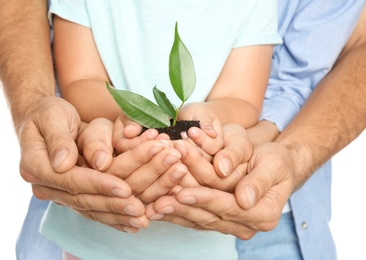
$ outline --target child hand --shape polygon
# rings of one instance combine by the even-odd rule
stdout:
[[[206,158],[210,158],[215,155],[218,151],[222,149],[224,141],[223,140],[223,132],[221,123],[210,111],[207,103],[199,102],[201,103],[194,103],[188,104],[182,108],[177,119],[182,120],[196,120],[200,121],[201,128],[193,127],[188,130],[187,136],[183,136],[183,139],[191,139],[200,151]],[[210,156],[205,156],[205,154],[208,155]]]
[[[117,154],[117,155],[135,148],[135,147],[144,142],[157,138],[158,134],[157,130],[153,129],[149,129],[141,134],[142,126],[131,120],[125,117],[120,116],[115,122],[113,129],[113,135],[112,140],[113,146]]]
[[[201,155],[196,147],[190,142],[186,140],[174,141],[175,148],[180,151],[182,156],[181,160],[187,167],[189,171],[200,184],[200,185],[215,188],[226,191],[233,192],[237,182],[247,173],[247,163],[251,156],[253,148],[252,148],[245,130],[241,126],[233,124],[223,125],[224,142],[224,146],[213,158],[213,162],[209,162]]]

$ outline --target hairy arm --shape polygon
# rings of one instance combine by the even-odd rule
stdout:
[[[24,0],[18,1],[10,1],[0,0],[0,78],[4,87],[4,92],[8,102],[12,116],[15,128],[18,133],[23,120],[27,118],[32,109],[38,107],[39,101],[46,96],[55,96],[55,84],[50,46],[50,33],[47,20],[47,1]]]
[[[275,141],[287,146],[291,152],[295,167],[295,187],[298,188],[309,178],[314,171],[358,136],[366,127],[366,41],[366,37],[365,33],[358,33],[357,30],[361,27],[366,30],[364,23],[359,23],[354,34],[330,74],[326,76],[313,93],[299,114]]]

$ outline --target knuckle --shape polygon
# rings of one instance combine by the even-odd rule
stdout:
[[[213,217],[215,218],[211,218],[202,223],[201,225],[205,228],[209,230],[215,230],[219,224],[219,222],[222,220],[218,217]]]
[[[83,199],[83,196],[76,195],[72,195],[71,197],[70,204],[74,208],[78,210],[84,210],[82,211],[90,210],[90,209],[89,205],[85,199]]]
[[[251,231],[245,230],[235,230],[233,234],[238,238],[242,240],[248,240],[254,237],[254,236],[257,232],[258,231],[250,230]]]
[[[42,192],[42,188],[41,190],[37,185],[32,185],[32,192],[35,197],[40,200],[45,200],[50,199],[48,198],[46,193]]]

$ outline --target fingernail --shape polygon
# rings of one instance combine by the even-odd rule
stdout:
[[[176,169],[172,174],[172,178],[175,180],[180,180],[186,175],[187,175],[188,172],[186,168],[181,167],[181,168]]]
[[[182,197],[180,200],[179,198],[179,202],[183,203],[184,204],[193,204],[197,202],[197,199],[195,197],[191,196],[186,196]]]
[[[250,208],[251,207],[254,205],[255,201],[255,192],[253,188],[250,186],[248,185],[244,187],[244,192],[247,197],[249,204]]]
[[[180,159],[180,155],[179,152],[175,151],[170,153],[164,158],[163,162],[168,165],[174,164],[176,162]]]
[[[95,160],[94,161],[95,167],[99,170],[103,170],[105,167],[107,163],[107,159],[108,159],[107,153],[106,153],[102,151],[98,152],[95,156]]]
[[[175,148],[179,151],[182,156],[186,156],[187,155],[187,151],[184,143],[182,142],[184,141],[178,141],[180,140],[176,141],[175,142]]]
[[[194,138],[199,136],[197,129],[193,128],[192,127],[189,131],[189,136]]]
[[[53,164],[53,168],[56,168],[62,164],[62,163],[68,155],[69,151],[67,149],[63,149],[56,153],[55,157],[54,155]]]
[[[138,228],[143,228],[140,223],[138,219],[136,218],[130,218],[129,221],[128,221],[131,226]]]
[[[125,232],[132,234],[134,234],[138,232],[138,230],[132,229],[126,226],[122,228]]]
[[[173,206],[166,206],[166,207],[160,210],[159,209],[159,214],[170,214],[174,212],[175,210]]]
[[[158,134],[158,132],[154,129],[155,130],[149,129],[147,131],[147,135],[148,139],[152,140],[156,138]]]
[[[224,157],[225,158],[221,158],[218,164],[218,166],[221,172],[224,176],[228,176],[231,172],[231,163],[229,159]]]
[[[149,220],[160,220],[165,216],[162,214],[156,214],[158,213],[155,214],[150,217],[149,216]]]
[[[128,206],[124,207],[124,212],[129,215],[132,216],[137,216],[137,211],[136,213],[135,207],[134,207],[131,205],[126,205]]]
[[[113,195],[117,196],[115,197],[125,198],[129,197],[131,195],[130,191],[118,188],[113,188],[115,189],[111,189],[113,190],[111,191]]]
[[[149,150],[149,154],[152,156],[156,155],[157,154],[161,151],[166,147],[166,143],[162,141],[161,141],[156,144]]]

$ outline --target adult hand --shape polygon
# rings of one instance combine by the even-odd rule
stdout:
[[[273,143],[266,143],[255,147],[253,154],[249,162],[248,174],[240,180],[235,190],[235,194],[205,187],[189,188],[182,189],[176,196],[166,196],[159,199],[153,204],[149,205],[146,212],[147,217],[152,220],[158,220],[167,221],[188,227],[206,230],[214,230],[227,234],[231,234],[242,239],[249,239],[255,235],[258,231],[268,231],[273,229],[277,224],[280,218],[283,208],[294,189],[293,164],[291,151],[279,144]]]
[[[27,119],[21,125],[19,131],[19,139],[21,151],[21,160],[20,165],[22,176],[27,182],[36,182],[40,180],[38,173],[40,165],[36,164],[32,161],[38,153],[46,152],[48,157],[44,158],[45,164],[50,163],[56,172],[62,172],[71,169],[76,163],[78,156],[78,151],[75,142],[81,122],[78,114],[74,108],[67,102],[59,98],[53,97],[46,97],[32,107],[32,111],[28,112]]]
[[[21,150],[20,173],[24,180],[32,184],[33,192],[36,197],[43,200],[51,200],[74,209],[89,218],[104,223],[115,226],[115,228],[133,232],[137,231],[133,227],[129,228],[125,226],[145,227],[148,222],[144,214],[144,206],[137,198],[131,197],[131,190],[128,184],[119,178],[109,174],[103,174],[93,169],[75,166],[78,156],[78,151],[74,140],[77,136],[80,124],[80,119],[76,111],[70,104],[63,100],[55,97],[47,97],[29,112],[27,119],[22,125],[19,132],[19,141]],[[101,132],[96,132],[96,139],[100,138]],[[133,215],[135,218],[128,217]],[[108,148],[108,144],[104,144]]]

